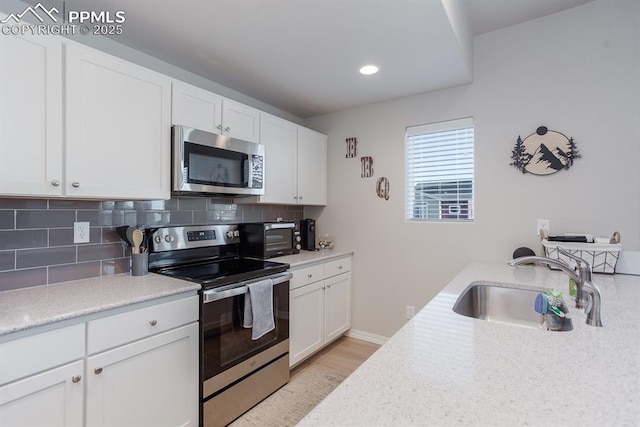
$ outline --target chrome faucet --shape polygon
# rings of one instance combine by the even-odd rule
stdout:
[[[599,289],[596,285],[592,283],[592,269],[590,264],[586,261],[558,247],[558,251],[562,254],[576,261],[578,265],[577,271],[563,261],[545,257],[533,256],[526,256],[515,259],[508,264],[514,267],[518,267],[524,264],[544,264],[557,267],[569,275],[575,281],[577,290],[575,302],[577,308],[584,308],[587,315],[586,323],[593,326],[602,327],[601,312],[601,294]]]

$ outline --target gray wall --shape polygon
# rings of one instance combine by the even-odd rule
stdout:
[[[48,199],[0,199],[0,291],[129,272],[130,250],[114,231],[115,227],[123,225],[148,227],[167,225],[212,224],[263,221],[279,219],[302,220],[302,206],[250,205],[237,205],[225,200],[205,198],[174,198],[169,200],[145,201],[83,201]],[[73,241],[73,225],[74,221],[90,221],[90,243],[75,245]]]
[[[536,219],[549,219],[553,233],[582,232],[609,237],[614,230],[621,231],[623,250],[640,251],[640,127],[640,3],[636,0],[600,0],[557,14],[476,37],[474,82],[469,85],[309,119],[306,124],[329,135],[329,171],[328,206],[323,209],[306,209],[306,215],[319,216],[318,230],[336,235],[336,247],[354,250],[353,328],[374,334],[390,337],[405,321],[405,306],[422,307],[472,260],[507,261],[518,246],[528,246],[540,254],[542,245],[536,235]],[[405,223],[404,216],[404,131],[409,126],[471,116],[475,119],[475,152],[476,220],[472,223]],[[525,137],[542,125],[574,138],[582,155],[570,169],[547,177],[524,175],[509,165],[511,152],[518,136]],[[390,200],[386,201],[375,195],[375,181],[383,175],[390,179]],[[374,157],[374,178],[360,179],[360,156]],[[345,159],[347,137],[358,138],[358,159]]]

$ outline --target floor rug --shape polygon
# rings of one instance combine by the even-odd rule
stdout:
[[[312,365],[293,376],[290,382],[246,413],[229,426],[236,427],[273,427],[294,426],[337,386],[347,377],[335,370],[318,365]]]

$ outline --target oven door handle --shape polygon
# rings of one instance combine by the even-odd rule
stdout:
[[[248,281],[240,282],[230,289],[222,290],[207,290],[203,292],[203,303],[208,303],[231,297],[246,294],[249,284],[259,282],[259,281],[271,279],[274,286],[288,281],[292,278],[292,273],[288,272],[285,272]]]
[[[295,224],[293,223],[274,223],[272,224],[266,224],[264,228],[265,230],[278,229],[291,229],[295,228]]]

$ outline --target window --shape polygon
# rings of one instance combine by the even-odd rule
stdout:
[[[405,149],[406,153],[406,193],[405,218],[410,221],[470,221],[474,219],[474,187],[473,183],[474,173],[474,131],[472,118],[408,127],[406,131]]]

